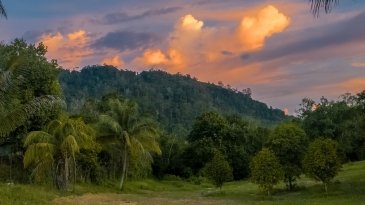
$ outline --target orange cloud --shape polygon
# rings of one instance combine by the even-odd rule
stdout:
[[[340,84],[340,87],[344,88],[347,91],[356,93],[365,90],[365,77],[361,78],[356,78],[350,79],[345,81]]]
[[[264,8],[250,12],[250,15],[243,17],[240,23],[234,28],[205,26],[203,21],[190,14],[181,17],[175,25],[174,29],[170,34],[167,48],[150,48],[145,50],[142,56],[138,57],[135,61],[139,67],[150,66],[158,66],[159,69],[164,69],[170,72],[179,72],[188,73],[197,76],[201,79],[207,81],[228,81],[232,83],[242,81],[253,84],[266,83],[270,82],[270,76],[272,72],[263,74],[259,64],[242,66],[242,59],[238,58],[240,53],[253,51],[262,47],[265,43],[266,39],[277,33],[284,31],[290,23],[289,18],[273,6],[266,6]]]
[[[144,52],[143,57],[144,63],[148,65],[160,65],[167,64],[168,62],[168,60],[165,54],[159,49],[148,49]]]
[[[180,19],[180,23],[178,25],[182,30],[195,31],[200,31],[202,28],[204,24],[204,22],[196,19],[195,17],[190,14],[186,15]]]
[[[263,47],[266,39],[276,33],[280,33],[281,32],[288,27],[290,22],[289,18],[279,11],[276,7],[269,5],[260,10],[257,15],[253,16],[247,16],[242,19],[238,28],[238,33],[241,44],[245,47],[251,50],[256,49]]]
[[[125,64],[123,60],[121,59],[119,55],[116,55],[109,58],[106,58],[102,60],[102,64],[109,65],[119,68],[123,67]]]
[[[356,62],[351,64],[353,67],[365,67],[365,63],[359,63]]]
[[[54,34],[45,34],[40,37],[38,42],[43,42],[45,46],[47,46],[48,51],[47,56],[52,59],[58,59],[61,66],[68,68],[74,68],[80,66],[83,59],[84,58],[94,53],[88,46],[90,40],[84,30],[80,30],[75,32],[64,35],[58,32]]]

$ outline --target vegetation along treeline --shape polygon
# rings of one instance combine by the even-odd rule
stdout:
[[[365,156],[365,92],[353,95],[347,93],[334,102],[322,97],[318,103],[308,98],[303,99],[297,117],[285,116],[282,111],[268,107],[263,103],[253,100],[249,89],[238,91],[222,84],[202,83],[187,75],[178,74],[172,75],[162,71],[151,70],[138,73],[125,70],[118,70],[110,66],[89,66],[79,72],[62,70],[55,60],[49,61],[45,58],[46,50],[44,44],[32,45],[18,39],[9,44],[0,44],[0,181],[5,182],[50,184],[61,190],[72,190],[76,184],[81,182],[99,184],[114,182],[119,184],[119,189],[125,188],[125,181],[150,177],[161,179],[171,176],[193,181],[198,184],[208,178],[216,187],[222,188],[225,182],[235,180],[248,179],[257,184],[269,195],[273,193],[275,185],[280,182],[285,183],[288,190],[296,190],[296,180],[303,174],[323,183],[325,192],[345,162],[363,160]]]

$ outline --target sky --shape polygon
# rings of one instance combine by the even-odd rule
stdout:
[[[61,1],[39,0],[26,1],[22,0],[2,0],[7,10],[8,19],[0,18],[0,40],[7,43],[16,38],[23,38],[30,43],[44,43],[48,48],[47,58],[56,59],[64,69],[78,70],[87,65],[104,64],[113,65],[120,69],[125,69],[137,71],[158,69],[173,73],[191,74],[201,81],[215,83],[221,82],[237,89],[251,88],[253,98],[266,103],[270,106],[284,110],[290,114],[294,114],[303,97],[308,97],[317,100],[322,96],[335,100],[341,95],[348,92],[355,94],[365,89],[365,5],[365,1],[357,0],[344,0],[329,14],[320,14],[320,18],[315,18],[310,11],[310,6],[307,0],[148,0],[65,0]]]

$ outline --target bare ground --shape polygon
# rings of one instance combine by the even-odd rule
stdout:
[[[224,204],[228,205],[232,205],[237,204],[232,201],[230,201],[215,199],[199,196],[190,196],[186,198],[173,198],[161,196],[150,196],[126,194],[114,194],[105,193],[101,194],[87,194],[80,196],[74,196],[62,197],[56,198],[53,202],[57,205],[220,205]]]

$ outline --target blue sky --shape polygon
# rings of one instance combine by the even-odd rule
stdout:
[[[32,43],[44,42],[49,48],[48,57],[57,59],[64,68],[77,70],[88,64],[112,64],[122,69],[141,70],[153,68],[165,70],[172,73],[180,72],[193,75],[202,81],[216,82],[221,81],[239,89],[250,87],[253,91],[253,97],[281,110],[287,108],[292,115],[303,97],[318,99],[323,95],[333,99],[346,92],[355,93],[365,89],[365,15],[365,1],[344,1],[328,15],[322,13],[319,19],[310,14],[308,0],[257,0],[253,1],[231,0],[153,0],[68,0],[60,1],[38,0],[27,1],[17,0],[2,0],[8,12],[8,20],[0,19],[0,40],[8,42],[17,37],[21,37]]]

